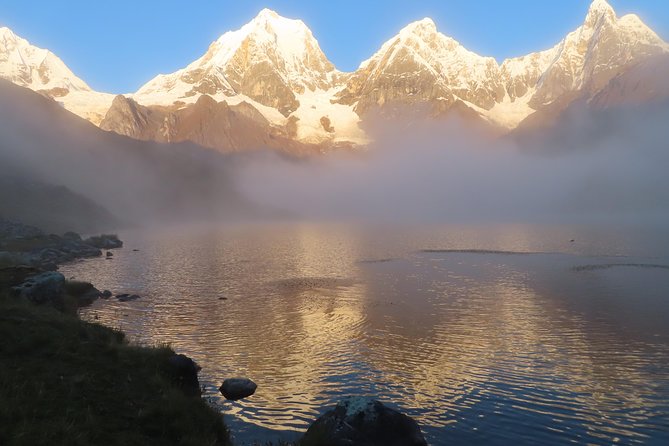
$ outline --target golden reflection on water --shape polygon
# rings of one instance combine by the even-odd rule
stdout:
[[[167,343],[200,362],[209,399],[222,408],[239,440],[247,441],[271,431],[304,430],[309,422],[341,396],[353,394],[373,395],[395,403],[417,418],[433,444],[484,442],[488,444],[560,444],[566,442],[637,442],[668,438],[669,373],[656,367],[669,359],[667,330],[651,335],[620,326],[616,308],[596,307],[619,289],[608,289],[607,271],[576,273],[571,266],[594,259],[556,254],[516,255],[447,252],[417,253],[420,248],[490,249],[529,252],[564,250],[566,229],[555,239],[539,230],[520,227],[497,228],[478,234],[471,228],[441,232],[430,230],[403,231],[307,224],[240,228],[172,234],[127,234],[126,249],[117,252],[113,261],[97,259],[66,266],[63,272],[119,292],[136,292],[144,297],[134,302],[101,301],[83,312],[86,318],[96,314],[103,323],[123,329],[135,340],[152,344]],[[225,377],[238,375],[252,377],[260,386],[254,397],[237,403],[225,402],[215,389]],[[669,273],[655,270],[646,278],[658,286],[669,285]],[[653,302],[658,313],[669,312],[667,302]],[[605,241],[587,240],[587,246],[603,246]],[[579,246],[565,245],[578,254]]]

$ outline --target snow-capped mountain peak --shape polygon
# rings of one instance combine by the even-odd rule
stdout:
[[[667,51],[667,44],[635,15],[628,15],[618,18],[613,8],[604,0],[594,0],[582,26],[570,33],[553,49],[556,55],[539,80],[536,93],[530,104],[534,108],[539,108],[552,103],[562,98],[567,98],[579,94],[592,94],[601,88],[623,70],[649,57]]]
[[[52,98],[60,103],[67,109],[97,124],[102,120],[111,103],[114,96],[93,91],[83,80],[78,77],[67,67],[63,61],[50,51],[33,45],[25,39],[17,35],[10,29],[3,26],[0,30],[0,77],[8,80],[20,86],[28,88]]]
[[[615,11],[611,5],[605,0],[593,0],[589,8],[585,21],[586,24],[593,24],[597,21],[603,18],[608,19],[615,19],[616,15]]]
[[[63,95],[70,91],[91,91],[90,87],[80,79],[56,56],[48,50],[36,47],[17,35],[10,29],[3,26],[0,30],[0,77],[10,80],[16,84],[36,90],[48,90],[57,95]]]
[[[421,35],[429,35],[437,32],[437,28],[435,22],[430,18],[427,17],[420,20],[411,23],[406,26],[400,30],[399,35],[402,36],[406,36],[410,34]]]
[[[207,94],[220,100],[243,95],[265,106],[277,109],[285,116],[300,107],[295,95],[310,91],[329,89],[337,73],[333,65],[328,61],[309,28],[300,20],[288,19],[269,9],[263,9],[254,19],[237,30],[227,32],[211,44],[204,55],[183,69],[169,75],[160,75],[142,87],[134,97],[139,103],[169,105],[178,102],[192,103],[202,94]]]
[[[466,49],[454,39],[439,32],[436,25],[432,19],[426,18],[409,24],[400,30],[396,36],[390,39],[369,59],[363,62],[339,95],[338,100],[344,104],[356,104],[356,110],[362,114],[371,108],[380,107],[390,103],[407,103],[411,104],[428,101],[438,101],[442,104],[451,105],[460,99],[470,102],[484,109],[492,107],[504,91],[498,79],[499,67],[494,58],[481,56]]]
[[[286,71],[291,73],[300,72],[304,67],[312,64],[310,57],[315,55],[326,67],[320,67],[330,70],[334,69],[325,57],[308,27],[300,20],[288,19],[269,9],[263,9],[253,20],[238,30],[224,33],[210,48],[212,52],[210,62],[222,67],[229,63],[236,53],[247,42],[252,42],[266,52],[249,54],[256,57],[271,57],[275,52],[277,57],[276,62],[283,62],[287,64]]]

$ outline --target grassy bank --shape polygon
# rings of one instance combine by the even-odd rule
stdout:
[[[37,306],[0,293],[0,445],[36,445],[229,445],[228,434],[221,417],[200,398],[186,396],[177,386],[167,359],[175,353],[168,348],[149,348],[133,346],[125,342],[123,334],[102,326],[81,321],[76,316],[65,314],[47,306]]]

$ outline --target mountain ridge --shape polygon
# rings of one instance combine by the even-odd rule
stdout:
[[[231,107],[244,102],[256,109],[267,121],[273,132],[286,133],[299,143],[319,146],[343,144],[364,145],[371,140],[365,129],[365,119],[371,113],[392,115],[396,109],[418,107],[434,117],[448,116],[455,113],[482,121],[504,133],[523,126],[525,121],[547,119],[577,99],[589,101],[606,89],[611,80],[651,58],[669,53],[669,46],[633,13],[618,17],[606,0],[593,0],[582,24],[551,48],[498,62],[493,58],[476,54],[451,37],[441,33],[432,19],[427,18],[408,24],[352,73],[340,72],[326,57],[310,29],[300,20],[288,19],[266,8],[239,30],[226,32],[211,44],[204,55],[175,73],[158,75],[127,97],[143,107],[176,111],[194,107],[201,97],[208,96]],[[99,125],[104,119],[107,127],[121,132],[129,127],[122,122],[112,123],[112,118],[122,119],[123,114],[114,110],[113,96],[86,90],[83,94],[71,90],[63,98],[53,97],[67,108]],[[91,98],[91,112],[86,110],[86,97]],[[67,97],[80,96],[78,104]],[[634,97],[648,97],[637,91]],[[624,100],[618,91],[616,102]],[[34,84],[24,83],[27,87],[36,89]],[[0,69],[3,62],[0,44]],[[133,130],[129,135],[143,132]]]

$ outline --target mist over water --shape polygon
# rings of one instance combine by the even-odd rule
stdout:
[[[341,152],[297,163],[270,154],[246,163],[236,174],[241,193],[258,203],[288,210],[304,218],[410,221],[545,221],[549,222],[568,221],[652,220],[665,218],[669,209],[669,178],[665,170],[669,162],[668,137],[669,107],[662,107],[650,113],[650,118],[629,113],[616,114],[605,119],[583,113],[577,122],[518,143],[514,138],[493,138],[479,134],[458,120],[416,125],[409,128],[386,126],[380,138],[361,156]]]
[[[668,103],[625,109],[598,111],[575,107],[550,129],[499,137],[455,118],[440,120],[416,118],[372,122],[367,129],[376,142],[363,149],[343,150],[308,159],[293,159],[270,152],[253,152],[230,155],[188,144],[161,144],[139,141],[102,131],[64,111],[50,101],[6,83],[0,86],[0,175],[65,187],[101,206],[125,224],[151,226],[183,221],[213,221],[283,216],[311,220],[376,220],[406,222],[564,222],[583,221],[612,223],[618,221],[665,222],[669,213],[669,156]],[[89,218],[83,214],[74,221]]]

